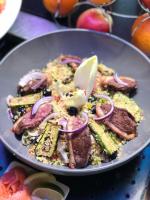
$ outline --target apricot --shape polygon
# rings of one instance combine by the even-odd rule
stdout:
[[[79,0],[43,0],[43,3],[45,7],[50,13],[54,14],[58,11],[60,16],[64,17],[65,16],[69,14],[73,9],[75,5]]]
[[[134,23],[131,30],[132,40],[133,44],[143,51],[145,53],[149,55],[150,55],[150,15],[147,13],[146,13],[142,15],[137,18]]]
[[[114,0],[90,0],[91,3],[98,5],[102,5],[107,4],[112,2]]]

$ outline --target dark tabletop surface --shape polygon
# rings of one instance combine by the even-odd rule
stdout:
[[[70,200],[120,200],[129,199],[136,200],[147,199],[144,195],[149,181],[150,163],[150,147],[148,146],[143,152],[134,159],[128,163],[121,167],[111,171],[100,174],[90,176],[82,177],[71,177],[57,176],[57,179],[66,184],[70,187],[71,191],[67,199]],[[0,60],[12,48],[26,39],[30,39],[30,35],[25,38],[22,30],[18,29],[17,30],[18,26],[22,26],[26,27],[29,24],[20,24],[23,17],[27,17],[31,18],[36,16],[41,17],[34,20],[41,20],[45,19],[50,24],[53,20],[52,16],[46,11],[42,5],[42,0],[23,0],[22,11],[13,27],[10,31],[0,42]],[[126,15],[131,15],[129,19],[128,16],[122,17],[113,16],[114,22],[113,33],[129,41],[131,40],[130,35],[130,29],[134,20],[135,15],[139,15],[141,12],[136,0],[118,0],[111,8],[114,12]],[[0,143],[0,175],[2,174],[10,162],[16,158],[6,150],[2,143]],[[73,19],[80,13],[80,9],[84,9],[84,8],[77,9],[72,18]],[[67,25],[67,19],[59,20],[61,25]],[[33,34],[34,30],[32,30],[31,37],[36,34]],[[56,29],[63,27],[59,26],[58,25]],[[33,14],[28,16],[27,13]],[[50,25],[55,26],[55,23]],[[50,30],[48,27],[46,30]],[[42,23],[46,24],[45,21]],[[36,35],[38,36],[39,32]],[[43,33],[41,29],[41,33]]]

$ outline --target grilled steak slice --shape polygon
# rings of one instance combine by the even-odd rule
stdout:
[[[30,128],[34,128],[38,126],[44,119],[45,118],[52,112],[52,107],[51,105],[47,103],[48,104],[43,104],[38,110],[36,114],[33,116],[31,115],[31,111],[28,112],[18,119],[14,125],[13,126],[12,131],[17,134],[21,134],[24,130]]]
[[[89,128],[88,127],[86,128],[80,132],[75,134],[72,134],[70,138],[69,139],[69,151],[70,155],[69,160],[69,166],[72,168],[81,168],[85,167],[88,163],[89,158],[91,150],[91,140]],[[79,118],[72,117],[71,122],[71,124],[69,121],[69,126],[70,126],[74,129],[81,126],[80,122],[81,123]],[[77,125],[77,121],[79,121],[78,123]]]
[[[24,87],[18,86],[18,93],[23,94],[23,95],[28,94],[33,92],[37,92],[35,91],[40,90],[48,86],[48,80],[46,76],[44,74],[42,79],[40,79],[32,80],[27,83]]]
[[[121,137],[127,140],[129,140],[133,139],[136,135],[136,126],[137,126],[134,118],[127,110],[115,107],[113,113],[104,119],[102,121],[103,125],[104,124],[110,129]],[[101,111],[97,111],[97,115],[99,113],[106,113],[110,111],[111,105],[109,104],[104,104],[100,107]]]
[[[87,128],[82,131],[82,132],[77,134],[73,136],[72,137],[69,142],[69,146],[71,149],[70,154],[73,154],[72,157],[70,164],[69,164],[71,168],[80,168],[85,167],[88,163],[89,158],[91,149],[91,139],[90,135],[89,128]],[[73,160],[73,164],[72,166],[72,162]]]
[[[62,63],[67,63],[71,68],[72,66],[72,68],[75,72],[76,70],[82,61],[82,59],[80,57],[71,55],[64,55],[60,56],[60,59]]]
[[[103,76],[101,80],[101,83],[102,87],[110,89],[117,91],[126,92],[124,93],[129,92],[135,90],[137,88],[137,84],[136,80],[132,79],[133,78],[121,76],[119,77],[121,81],[123,81],[126,85],[116,82],[115,78],[112,76]]]

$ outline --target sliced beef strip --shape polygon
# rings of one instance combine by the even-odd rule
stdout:
[[[44,74],[42,79],[33,80],[28,82],[24,87],[18,86],[18,93],[23,94],[23,95],[28,94],[33,92],[37,92],[35,91],[40,90],[48,86],[48,80],[46,76]]]
[[[78,60],[79,62],[80,63],[73,62],[71,62],[68,64],[71,68],[72,66],[72,68],[75,72],[76,70],[80,64],[81,61],[82,63],[82,59],[80,57],[71,55],[62,55],[60,58],[60,59],[62,62],[69,59],[72,60],[70,59],[74,60]]]
[[[91,147],[91,140],[89,128],[88,127],[86,128],[80,132],[75,134],[70,134],[69,143],[69,151],[70,155],[69,162],[69,166],[72,168],[81,168],[85,167],[88,163],[89,157],[90,157]],[[74,129],[80,127],[82,122],[78,118],[74,117],[71,118],[71,124],[69,121],[69,127]]]
[[[129,92],[135,90],[137,87],[137,81],[129,77],[121,76],[119,77],[120,79],[121,80],[127,84],[128,85],[124,85],[117,82],[116,81],[113,76],[103,76],[101,79],[101,83],[102,87],[110,89],[117,91],[126,92],[124,93]]]
[[[113,113],[106,118],[102,120],[102,123],[106,125],[106,126],[117,134],[121,137],[127,140],[133,139],[136,135],[136,129],[137,125],[134,118],[127,110],[115,107]],[[103,111],[98,113],[100,113],[104,112],[105,113],[109,112],[111,105],[109,104],[103,104],[100,109]]]
[[[52,112],[52,107],[51,105],[47,103],[48,104],[43,104],[38,110],[36,114],[33,116],[31,115],[31,111],[28,112],[18,119],[16,122],[13,126],[12,131],[16,134],[20,134],[26,129],[30,128],[34,128],[38,126],[44,119],[45,118]]]
[[[89,128],[84,129],[81,133],[80,133],[73,137],[72,138],[71,140],[73,152],[74,155],[75,165],[76,168],[81,168],[85,167],[88,163],[89,158],[91,150],[91,140]]]

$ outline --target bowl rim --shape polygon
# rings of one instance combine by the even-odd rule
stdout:
[[[30,159],[27,158],[22,156],[20,152],[17,152],[17,149],[13,149],[2,136],[0,133],[0,139],[2,142],[6,147],[9,150],[13,153],[13,155],[20,159],[22,161],[35,168],[40,169],[44,171],[50,171],[55,174],[66,175],[72,175],[70,176],[77,175],[81,176],[83,175],[87,175],[99,173],[106,171],[111,170],[124,164],[133,158],[143,150],[150,142],[150,136],[149,138],[145,143],[145,144],[128,156],[128,157],[121,160],[116,161],[115,163],[111,162],[108,165],[104,166],[101,167],[100,165],[94,166],[92,168],[72,169],[68,168],[64,168],[56,166],[46,164],[42,163],[37,164],[32,158]],[[110,33],[99,33],[99,32],[82,29],[75,29],[69,28],[71,29],[63,29],[41,35],[37,37],[35,37],[30,40],[25,41],[20,44],[13,49],[1,60],[0,65],[0,70],[4,67],[1,65],[5,62],[10,55],[21,47],[28,43],[32,42],[32,41],[40,38],[49,36],[50,35],[59,33],[64,32],[89,32],[111,38],[120,42],[128,46],[137,52],[150,64],[150,60],[143,52],[133,45],[125,40],[114,35]]]

